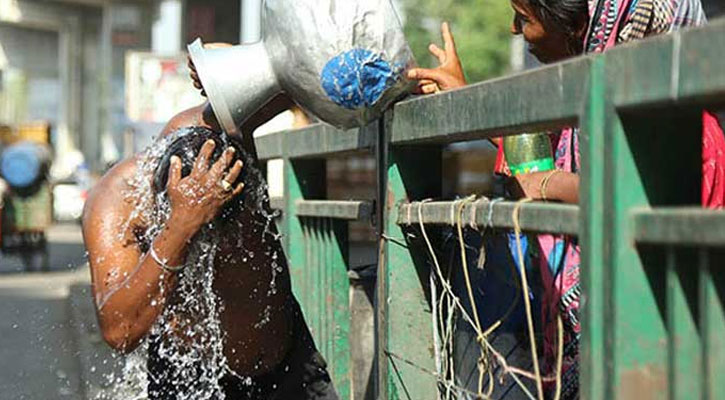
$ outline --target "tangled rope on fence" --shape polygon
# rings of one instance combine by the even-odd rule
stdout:
[[[514,310],[516,303],[512,304],[505,315],[484,330],[479,318],[478,305],[475,299],[473,285],[470,278],[465,248],[463,213],[466,206],[477,203],[474,196],[453,203],[451,220],[456,226],[466,291],[473,316],[464,308],[460,299],[454,292],[450,282],[450,268],[445,275],[426,229],[423,214],[423,207],[430,199],[418,204],[418,225],[433,265],[432,276],[442,291],[439,296],[434,281],[432,285],[433,320],[434,342],[436,350],[436,371],[433,372],[412,363],[401,356],[389,352],[386,356],[396,358],[409,364],[424,372],[435,376],[442,388],[440,392],[441,398],[449,400],[455,396],[466,394],[481,399],[491,398],[494,390],[494,368],[497,363],[501,370],[501,379],[507,374],[531,400],[544,400],[543,382],[555,382],[556,387],[554,399],[558,400],[561,392],[561,376],[563,353],[563,328],[561,318],[557,319],[558,331],[558,347],[557,364],[554,376],[542,377],[539,367],[529,292],[529,285],[524,263],[519,216],[522,205],[532,200],[524,199],[518,202],[511,217],[514,225],[520,284],[524,301],[532,360],[534,365],[533,373],[507,364],[505,356],[496,350],[489,339]],[[474,330],[480,354],[477,364],[478,373],[477,390],[473,392],[458,385],[455,374],[453,351],[454,321],[457,312]],[[520,378],[532,379],[536,384],[536,397]],[[485,253],[481,253],[477,267],[483,268],[485,261]],[[488,227],[492,227],[493,204],[489,203],[490,209]],[[484,379],[488,375],[488,386],[484,389]],[[472,228],[475,223],[474,216],[469,224]]]

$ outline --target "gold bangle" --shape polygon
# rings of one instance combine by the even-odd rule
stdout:
[[[540,192],[543,200],[548,201],[547,195],[546,192],[550,181],[553,177],[555,175],[558,173],[563,172],[563,171],[556,169],[555,169],[545,176],[545,177],[542,181],[540,188]]]

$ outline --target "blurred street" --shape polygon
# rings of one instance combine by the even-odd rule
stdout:
[[[60,225],[54,225],[45,233],[48,241],[47,252],[49,272],[66,272],[74,270],[85,263],[85,254],[80,225],[71,223]],[[0,279],[9,274],[14,274],[22,272],[36,272],[42,270],[42,253],[38,252],[28,253],[28,252],[9,254],[0,252]]]
[[[21,258],[14,256],[0,256],[0,304],[0,334],[3,344],[0,349],[0,399],[84,399],[82,382],[79,343],[76,327],[73,320],[69,294],[73,285],[86,285],[90,275],[85,267],[77,268],[84,264],[84,250],[79,225],[53,226],[48,232],[50,264],[50,272],[21,273],[25,268]]]

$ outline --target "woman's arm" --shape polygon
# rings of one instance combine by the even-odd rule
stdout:
[[[91,269],[92,283],[100,325],[105,340],[115,349],[125,352],[133,351],[148,333],[162,311],[170,294],[174,292],[177,282],[177,274],[164,266],[182,266],[186,257],[188,243],[202,226],[212,220],[227,201],[241,193],[242,185],[231,191],[225,191],[220,184],[222,179],[231,182],[235,182],[243,167],[239,161],[227,172],[234,153],[227,151],[211,168],[208,161],[214,149],[214,142],[208,142],[202,147],[192,172],[188,177],[181,178],[181,162],[177,157],[172,158],[167,188],[171,209],[171,214],[162,231],[148,246],[157,257],[152,257],[151,250],[143,254],[139,242],[128,237],[128,232],[134,228],[128,226],[128,220],[136,204],[127,200],[125,194],[129,189],[126,183],[135,171],[135,160],[129,160],[121,164],[102,179],[93,191],[84,212],[83,231]]]
[[[579,200],[579,176],[573,173],[561,171],[546,171],[544,172],[539,172],[524,174],[511,178],[509,188],[517,196],[523,198],[531,198],[537,200],[542,200],[557,201],[572,204],[578,204]],[[548,176],[548,182],[544,181]]]

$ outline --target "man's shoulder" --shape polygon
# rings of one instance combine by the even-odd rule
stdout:
[[[204,119],[204,114],[206,107],[206,103],[200,105],[183,111],[171,118],[161,132],[160,136],[163,137],[167,136],[180,129],[190,127],[202,127],[211,129],[211,127]]]
[[[123,161],[119,163],[107,172],[96,184],[92,189],[89,194],[84,213],[84,220],[92,216],[95,211],[102,209],[107,211],[115,209],[119,211],[125,207],[125,202],[119,200],[125,199],[124,191],[128,190],[137,170],[135,157]]]

